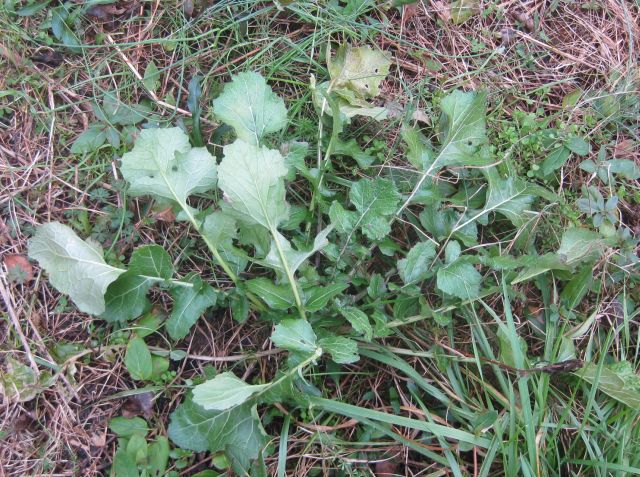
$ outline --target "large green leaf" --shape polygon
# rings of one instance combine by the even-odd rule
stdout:
[[[456,165],[478,165],[490,162],[483,158],[478,153],[479,147],[486,143],[486,121],[485,94],[470,92],[464,92],[456,90],[445,97],[441,103],[442,114],[440,121],[441,147],[437,157],[430,167],[433,172],[442,167]]]
[[[436,283],[438,289],[450,295],[455,296],[464,300],[469,300],[479,296],[482,277],[472,264],[465,262],[465,258],[461,257],[453,262],[438,270]]]
[[[404,259],[399,260],[397,265],[399,274],[405,285],[414,282],[425,279],[428,275],[430,262],[435,256],[436,252],[435,245],[431,242],[420,242],[413,246]]]
[[[136,249],[132,254],[129,264],[128,271],[135,274],[159,280],[161,279],[168,280],[172,277],[174,270],[170,255],[159,245],[147,245]]]
[[[337,202],[333,202],[329,212],[330,217],[337,230],[344,234],[352,234],[353,230],[359,227],[366,236],[372,240],[382,240],[390,231],[389,223],[398,206],[400,196],[392,182],[383,178],[377,177],[373,179],[362,179],[353,185],[349,194],[350,201],[356,208],[357,212],[347,211]]]
[[[269,384],[259,385],[249,385],[229,371],[218,375],[214,378],[196,386],[193,391],[193,402],[207,410],[214,410],[221,411],[244,403],[248,398],[266,388]]]
[[[57,290],[68,295],[82,312],[98,315],[105,311],[105,301],[104,296],[108,286],[126,271],[110,266],[104,261],[102,249],[97,243],[80,239],[71,228],[57,222],[51,222],[38,227],[34,236],[29,241],[29,257],[38,261],[40,265],[49,275],[49,281]]]
[[[224,157],[219,167],[219,186],[224,192],[227,203],[240,219],[250,224],[258,224],[270,230],[275,230],[279,224],[287,220],[289,213],[289,207],[285,200],[285,194],[284,177],[287,173],[283,158],[278,151],[252,145],[237,139],[235,142],[224,147]]]
[[[248,403],[221,411],[207,411],[193,402],[192,398],[188,397],[171,415],[168,433],[171,440],[179,447],[197,452],[209,451],[213,453],[223,451],[238,461],[239,465],[246,471],[251,466],[251,461],[257,458],[267,442],[267,437],[258,416],[255,404]]]
[[[274,344],[280,348],[295,352],[308,353],[313,353],[317,347],[316,343],[317,339],[315,334],[310,324],[305,319],[284,319],[276,326],[271,338]]]
[[[339,364],[350,364],[356,362],[360,359],[357,342],[347,337],[334,335],[328,335],[320,340],[319,344],[323,351],[330,354],[332,360]]]
[[[499,213],[509,219],[514,226],[519,227],[527,223],[536,213],[531,211],[531,205],[535,197],[529,193],[528,184],[524,181],[514,177],[502,179],[494,175],[490,175],[489,180],[487,200],[483,211],[486,215],[491,212]]]
[[[287,122],[287,111],[283,100],[273,93],[263,77],[254,72],[243,72],[233,77],[231,82],[226,84],[222,93],[213,103],[215,115],[221,121],[233,127],[238,137],[248,143],[258,145],[265,134],[276,132],[284,128]]]
[[[216,160],[205,148],[191,148],[188,137],[181,128],[167,128],[165,129],[146,129],[141,131],[133,150],[123,155],[121,169],[123,176],[130,184],[129,192],[134,195],[151,195],[174,200],[186,208],[186,200],[189,195],[199,192],[206,192],[216,185]]]
[[[273,310],[286,310],[294,306],[295,306],[295,300],[290,286],[286,285],[280,285],[276,284],[270,279],[261,277],[246,281],[247,290],[259,297]]]
[[[199,277],[192,278],[193,287],[178,286],[174,286],[171,291],[172,296],[174,300],[173,307],[171,314],[165,325],[170,336],[174,339],[182,339],[187,335],[190,329],[207,308],[214,306],[217,300],[217,293],[210,285],[203,283]]]

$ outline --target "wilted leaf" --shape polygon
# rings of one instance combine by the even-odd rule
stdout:
[[[334,58],[327,60],[328,68],[331,79],[331,89],[348,101],[357,98],[365,99],[374,97],[378,95],[380,85],[388,73],[391,63],[388,55],[379,50],[374,50],[370,46],[356,47],[347,44],[339,47]]]
[[[457,0],[452,2],[450,8],[450,15],[451,21],[455,24],[461,24],[465,22],[473,16],[479,12],[479,4],[478,0]]]
[[[616,400],[636,410],[640,410],[640,378],[629,362],[624,361],[610,366],[602,366],[598,372],[599,365],[591,363],[586,364],[581,370],[574,373],[579,377],[593,385],[597,385],[599,390]]]
[[[126,271],[110,266],[104,261],[102,249],[98,244],[80,239],[71,228],[57,222],[52,222],[39,226],[33,238],[29,240],[29,257],[38,261],[41,267],[45,269],[49,275],[49,281],[58,291],[69,295],[79,309],[84,312],[99,315],[105,310],[105,304],[104,295],[109,285]]]

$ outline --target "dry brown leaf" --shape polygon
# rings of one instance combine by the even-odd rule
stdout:
[[[8,272],[8,277],[11,282],[24,283],[33,280],[33,269],[27,258],[25,256],[17,254],[9,254],[4,256],[4,264]]]
[[[153,399],[154,395],[151,391],[146,393],[136,394],[127,398],[123,404],[122,409],[122,415],[127,418],[131,418],[140,415],[148,419],[153,416]]]
[[[615,144],[613,154],[615,158],[622,159],[628,159],[633,160],[637,155],[636,150],[638,145],[631,139],[625,139]]]

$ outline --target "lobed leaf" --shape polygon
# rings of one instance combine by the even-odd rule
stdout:
[[[259,145],[262,138],[267,134],[279,131],[285,127],[287,122],[287,111],[283,100],[273,93],[272,89],[267,84],[264,78],[255,72],[244,72],[232,77],[231,83],[225,84],[222,94],[213,101],[214,111],[217,118],[234,129],[238,138],[250,144]]]

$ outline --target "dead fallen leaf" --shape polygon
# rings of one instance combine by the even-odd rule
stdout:
[[[622,159],[628,159],[633,160],[637,155],[636,150],[638,146],[632,139],[625,139],[615,144],[613,154],[615,158]]]
[[[50,67],[56,67],[63,63],[64,58],[62,54],[54,50],[43,50],[36,53],[30,57],[31,61],[38,64],[43,64]]]
[[[112,4],[96,4],[87,10],[87,15],[99,21],[104,22],[112,21],[118,16],[122,14],[126,9],[118,9],[116,5]]]
[[[169,207],[162,210],[158,211],[154,213],[153,217],[157,220],[165,222],[174,222],[176,218],[175,214],[173,211],[172,207]]]
[[[136,394],[127,398],[123,404],[122,409],[122,415],[125,417],[130,418],[140,415],[148,419],[153,416],[153,399],[154,395],[151,391],[146,393]]]
[[[451,20],[451,14],[450,5],[449,5],[443,1],[437,0],[432,2],[435,10],[438,15],[443,21],[448,22]]]
[[[376,463],[374,473],[376,477],[391,477],[399,475],[397,458],[394,457],[390,459]]]
[[[30,282],[33,278],[33,269],[27,258],[25,256],[16,254],[9,254],[4,256],[4,263],[8,273],[8,277],[11,282],[21,283]]]

